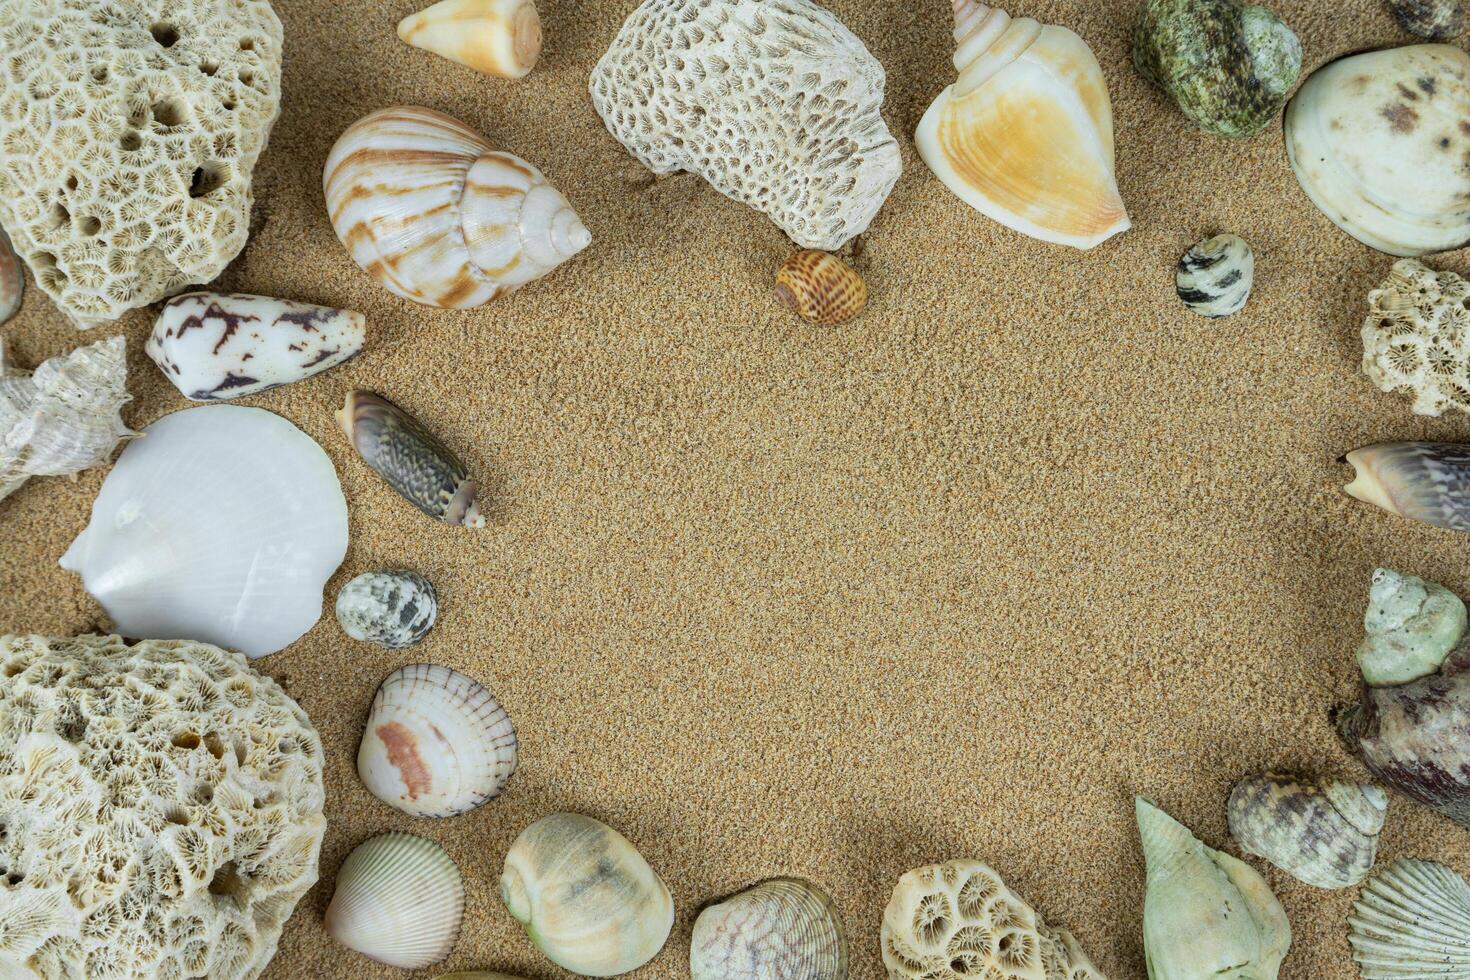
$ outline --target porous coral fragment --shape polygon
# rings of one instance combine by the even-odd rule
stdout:
[[[0,219],[41,289],[81,326],[92,326],[178,291],[184,285],[212,280],[244,246],[251,202],[250,177],[279,109],[282,29],[267,0],[0,0]]]
[[[1362,370],[1382,392],[1400,391],[1413,396],[1413,413],[1438,417],[1447,407],[1470,413],[1470,282],[1450,271],[1436,272],[1413,258],[1396,261],[1383,285],[1369,293],[1369,312],[1361,332],[1364,350]]]
[[[215,980],[258,977],[274,953],[283,923],[317,876],[317,857],[324,830],[321,744],[304,713],[274,682],[250,672],[242,656],[199,643],[148,641],[130,646],[116,636],[0,636],[0,976],[108,980],[207,976]]]

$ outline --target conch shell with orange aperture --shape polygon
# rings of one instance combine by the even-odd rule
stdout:
[[[969,0],[954,0],[957,81],[937,97],[923,117],[915,136],[920,155],[939,179],[966,203],[1010,228],[1045,241],[1087,250],[1132,226],[1115,181],[1113,132],[1110,98],[1100,66],[1090,47],[1074,32],[1027,18],[1013,19],[1003,11]]]

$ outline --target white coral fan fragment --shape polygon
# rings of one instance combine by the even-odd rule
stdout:
[[[245,244],[251,200],[250,179],[279,107],[282,28],[267,0],[0,0],[0,220],[43,291],[82,327],[91,326],[217,276]]]
[[[1413,396],[1412,412],[1420,415],[1439,416],[1447,407],[1470,413],[1470,317],[1470,282],[1450,271],[1436,272],[1413,258],[1397,261],[1381,286],[1369,293],[1369,313],[1361,332],[1364,350],[1362,369],[1369,379],[1383,392],[1400,391]]]
[[[135,434],[122,423],[120,409],[130,398],[126,388],[125,339],[119,335],[46,361],[33,373],[8,367],[0,349],[0,500],[18,488],[32,475],[70,475],[106,462],[120,440]]]
[[[900,151],[880,115],[885,83],[884,69],[853,34],[827,10],[807,0],[646,0],[630,17],[590,77],[591,100],[613,136],[649,169],[660,175],[687,169],[701,175],[723,194],[764,212],[801,247],[832,251],[866,229],[895,184],[901,170]]]
[[[129,646],[117,636],[0,636],[0,976],[101,980],[238,980],[258,977],[275,952],[282,925],[317,878],[317,858],[324,831],[321,742],[303,711],[273,681],[252,672],[241,655],[190,641],[148,641]]]

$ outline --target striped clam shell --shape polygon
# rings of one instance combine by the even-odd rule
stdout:
[[[515,155],[495,149],[482,137],[450,116],[422,107],[408,106],[379,110],[360,119],[340,136],[327,159],[322,180],[326,203],[334,229],[356,263],[395,294],[426,305],[459,309],[474,308],[546,274],[589,244],[592,237],[560,192],[550,185],[538,169]]]
[[[1400,978],[1436,978],[1440,980],[1470,980],[1470,885],[1444,865],[1429,861],[1399,860],[1375,876],[1365,886],[1348,919],[1353,957],[1364,980],[1396,980]]]
[[[692,980],[765,980],[776,977],[798,980],[848,980],[848,946],[840,916],[832,900],[818,887],[803,880],[783,878],[765,881],[721,903],[706,908],[695,921],[689,964]]]
[[[1236,314],[1246,305],[1253,285],[1254,257],[1249,244],[1234,234],[1224,234],[1207,239],[1190,248],[1180,260],[1176,272],[1176,292],[1187,308],[1200,315],[1210,318],[1220,318]]]

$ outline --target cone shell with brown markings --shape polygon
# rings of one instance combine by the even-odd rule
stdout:
[[[1470,530],[1470,445],[1422,442],[1397,442],[1376,444],[1349,452],[1343,459],[1354,467],[1356,478],[1343,488],[1346,494],[1400,516],[1453,530]]]
[[[428,8],[408,16],[399,22],[396,33],[404,42],[492,76],[519,79],[529,73],[538,60],[542,42],[541,22],[533,0],[441,0]]]
[[[817,250],[804,250],[795,254],[783,264],[777,275],[775,293],[778,301],[808,321],[822,325],[836,325],[851,319],[861,313],[867,302],[867,287],[858,272],[835,255]]]
[[[1016,231],[1046,241],[1088,250],[1131,226],[1115,180],[1113,129],[1110,98],[1100,66],[1090,47],[1074,32],[1027,18],[1013,19],[1005,12],[970,0],[954,0],[957,78],[931,105],[918,126],[915,140],[922,158],[945,185],[969,205]]]
[[[349,127],[333,146],[324,167],[323,188],[331,223],[356,263],[397,295],[426,305],[460,309],[476,307],[550,272],[590,243],[590,234],[565,199],[534,166],[512,154],[494,149],[485,139],[453,118],[424,107],[406,106],[372,112]]]

